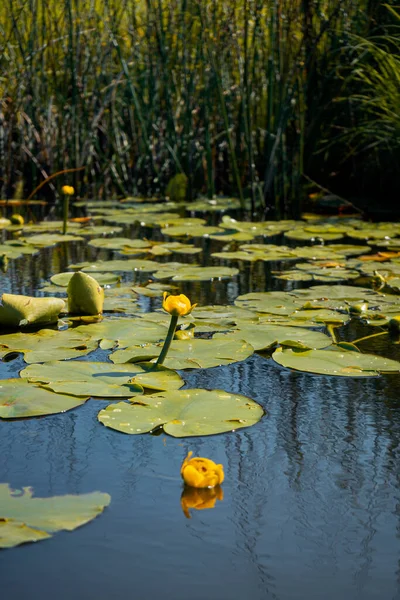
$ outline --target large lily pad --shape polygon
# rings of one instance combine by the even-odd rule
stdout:
[[[73,396],[66,393],[55,393],[36,384],[30,383],[25,379],[20,379],[6,379],[0,381],[0,417],[4,419],[11,419],[40,416],[64,412],[81,405],[88,399],[88,395],[80,394],[79,397]]]
[[[84,271],[89,273],[108,272],[129,272],[134,271],[151,272],[162,268],[162,265],[148,260],[138,260],[133,259],[129,260],[121,260],[99,261],[91,263],[87,263],[87,262],[69,265],[69,268]]]
[[[209,435],[232,431],[253,425],[259,421],[264,413],[263,409],[254,401],[247,397],[218,390],[189,389],[170,393],[162,393],[141,398],[130,403],[122,402],[111,405],[100,411],[98,420],[108,427],[129,434],[139,434],[149,432],[163,425],[164,432],[174,437],[181,437]]]
[[[172,369],[208,368],[218,366],[225,365],[244,360],[253,354],[254,350],[253,347],[242,339],[238,340],[213,339],[215,340],[200,339],[195,339],[186,340],[174,340],[171,345],[165,362],[165,366]],[[110,359],[117,364],[129,362],[138,362],[142,360],[150,360],[158,357],[161,350],[161,345],[150,344],[148,345],[128,347],[124,350],[117,351],[110,355]]]
[[[86,355],[93,350],[97,348],[98,342],[86,335],[76,329],[60,330],[43,329],[35,333],[24,333],[8,334],[0,336],[0,356],[3,357],[11,352],[20,352],[24,353],[25,362],[30,363],[76,358]]]
[[[136,319],[104,320],[100,323],[78,326],[74,331],[89,337],[93,340],[101,340],[100,346],[104,349],[112,348],[114,345],[122,347],[134,344],[140,344],[153,343],[165,339],[167,332],[167,327],[144,319]]]
[[[155,365],[116,365],[109,363],[99,362],[76,361],[72,364],[61,361],[53,361],[44,365],[36,364],[28,367],[21,371],[21,377],[26,378],[31,382],[37,382],[58,393],[66,393],[78,396],[85,395],[105,398],[107,397],[126,398],[136,394],[143,394],[145,388],[152,390],[176,390],[183,386],[184,382],[177,373],[162,366],[156,368]]]
[[[179,268],[173,268],[169,269],[167,264],[163,270],[154,272],[153,276],[158,279],[172,279],[172,281],[199,281],[220,280],[233,277],[239,273],[238,269],[226,267],[202,267],[195,265],[183,265]]]
[[[46,498],[33,498],[33,489],[27,487],[20,491],[12,491],[7,483],[1,483],[0,488],[0,548],[9,548],[27,542],[39,541],[51,537],[52,533],[62,530],[71,531],[89,522],[99,515],[110,502],[111,498],[108,494],[97,492],[87,494],[58,496]]]
[[[31,245],[38,247],[49,247],[55,245],[59,243],[71,242],[82,241],[84,238],[70,234],[62,235],[64,234],[48,234],[44,233],[42,234],[33,235],[27,238],[23,238],[23,240]]]
[[[400,363],[396,361],[378,356],[356,352],[337,347],[326,350],[319,350],[295,351],[291,349],[283,349],[279,348],[273,353],[272,358],[279,364],[285,367],[301,371],[318,374],[329,375],[353,377],[367,377],[376,376],[383,372],[400,373]]]
[[[324,348],[332,344],[331,338],[322,333],[300,327],[288,327],[265,324],[245,324],[235,331],[226,334],[218,333],[213,336],[213,340],[233,340],[244,339],[253,346],[256,351],[266,350],[277,344],[299,348]]]
[[[74,274],[74,272],[64,272],[53,275],[49,280],[56,286],[67,287],[71,278]],[[98,284],[103,285],[109,285],[118,283],[120,281],[120,277],[111,273],[96,273],[96,280]]]
[[[138,254],[145,252],[151,247],[151,242],[143,240],[126,238],[121,238],[116,237],[112,238],[100,238],[91,240],[88,244],[96,248],[110,250],[123,250],[124,248],[128,248],[133,251],[137,251]]]
[[[202,225],[195,225],[191,226],[183,225],[174,226],[161,229],[161,233],[168,236],[173,237],[181,237],[185,238],[200,237],[207,237],[213,234],[219,233],[223,233],[223,230],[216,226]]]

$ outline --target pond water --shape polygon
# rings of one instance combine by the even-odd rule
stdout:
[[[163,597],[168,600],[241,600],[246,597],[255,600],[338,600],[396,599],[400,597],[400,413],[399,374],[360,378],[316,375],[283,368],[266,355],[255,354],[245,361],[215,368],[180,371],[188,387],[217,388],[251,397],[268,412],[256,425],[240,431],[207,437],[175,438],[163,434],[129,436],[99,425],[96,413],[111,401],[92,399],[82,406],[63,414],[34,419],[0,420],[0,480],[17,489],[32,485],[37,496],[83,493],[98,490],[111,494],[111,504],[97,519],[71,533],[61,532],[48,541],[25,545],[1,552],[1,574],[4,599],[24,600],[33,593],[45,599],[72,600]],[[1,291],[34,295],[50,276],[79,261],[120,258],[115,252],[89,248],[84,241],[42,249],[39,254],[10,261],[7,272],[0,276]],[[259,262],[239,264],[240,274],[224,281],[181,283],[179,289],[200,305],[231,304],[239,294],[310,285],[275,280],[270,273],[281,265]],[[189,450],[225,465],[223,495],[210,510],[191,510],[188,519],[181,507],[183,488],[179,473],[181,462]],[[215,247],[208,239],[196,243],[204,248],[201,258],[180,257],[181,262],[199,262],[204,265],[221,264],[210,256]],[[356,319],[339,331],[342,337],[352,341],[371,331]],[[21,354],[15,360],[0,363],[0,378],[14,378],[25,365]],[[377,344],[375,352],[399,360],[398,345]],[[140,297],[142,310],[159,309],[162,300]],[[123,274],[124,281],[146,282],[149,274]],[[108,351],[98,350],[84,359],[107,360]],[[138,231],[126,228],[121,235],[137,235]]]

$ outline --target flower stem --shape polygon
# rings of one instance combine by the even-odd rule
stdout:
[[[65,235],[67,231],[67,224],[69,209],[69,197],[68,195],[64,195],[63,214],[63,235]]]
[[[171,343],[174,336],[179,317],[171,314],[171,319],[168,331],[163,347],[159,356],[154,366],[162,365],[166,357]]]

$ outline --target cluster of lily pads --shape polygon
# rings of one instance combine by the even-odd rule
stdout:
[[[68,222],[68,234],[62,235],[62,222],[22,223],[12,224],[3,218],[0,225],[8,237],[0,246],[0,256],[5,262],[56,244],[85,241],[96,252],[112,253],[112,259],[88,261],[69,265],[69,272],[55,273],[40,289],[41,294],[52,298],[56,327],[37,320],[35,310],[18,322],[22,327],[17,332],[4,329],[0,337],[0,360],[9,362],[21,353],[26,364],[17,377],[0,381],[0,419],[12,419],[50,415],[78,407],[90,399],[111,402],[98,411],[98,421],[110,429],[133,435],[162,430],[173,437],[212,435],[251,426],[261,419],[265,410],[251,398],[221,390],[187,389],[181,371],[229,365],[258,353],[283,367],[309,373],[348,377],[368,377],[400,372],[399,361],[364,352],[365,338],[342,343],[336,332],[355,319],[371,327],[371,336],[385,337],[388,344],[397,341],[400,315],[400,224],[367,224],[358,219],[330,220],[311,218],[303,221],[253,222],[238,221],[225,214],[217,225],[210,225],[205,218],[181,215],[183,207],[175,203],[143,202],[136,198],[120,202],[84,203],[91,215]],[[240,294],[232,305],[198,306],[180,322],[163,365],[156,364],[168,332],[169,316],[160,309],[144,312],[139,298],[159,298],[165,290],[177,291],[179,282],[225,280],[237,277],[245,263],[270,262],[274,278],[295,289]],[[25,520],[10,509],[0,521],[0,547],[49,536],[54,529],[34,519]],[[102,309],[84,312],[88,304],[70,301],[67,309],[60,297],[66,296],[76,272],[91,274],[102,289]],[[203,266],[193,261],[202,257],[203,248],[194,244],[195,239],[208,239],[224,245],[212,254],[212,265]],[[197,212],[224,211],[235,203],[222,200],[193,202],[190,209]],[[156,238],[119,236],[127,226],[157,230]],[[125,280],[136,271],[151,275],[151,281],[141,286]],[[90,361],[85,358],[100,348],[108,353],[106,361]],[[161,262],[175,255],[185,256],[193,262]],[[42,325],[38,330],[27,330],[22,326]],[[0,308],[0,324],[9,325],[2,317],[4,306]],[[14,500],[7,487],[0,492]]]

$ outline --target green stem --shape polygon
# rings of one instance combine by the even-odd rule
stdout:
[[[67,225],[69,209],[69,197],[68,195],[64,195],[63,212],[63,235],[65,235],[67,231]]]
[[[338,343],[337,342],[336,336],[334,331],[335,327],[335,325],[331,324],[327,324],[327,330],[329,334],[332,338],[334,344]]]
[[[171,343],[174,336],[179,317],[171,314],[171,319],[168,332],[161,352],[154,366],[162,365],[166,357]]]

